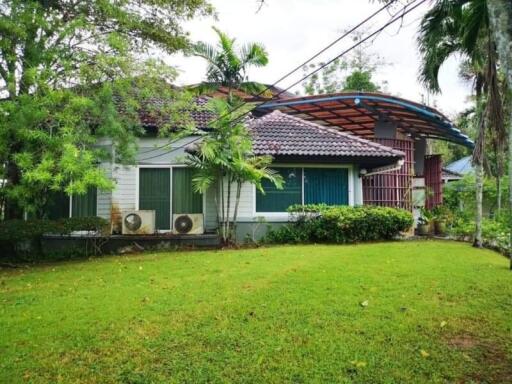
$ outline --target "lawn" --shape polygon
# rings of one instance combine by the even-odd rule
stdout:
[[[287,246],[246,250],[161,253],[112,257],[0,272],[0,383],[158,383],[162,382],[327,383],[379,383],[512,382],[512,278],[507,259],[491,251],[474,249],[463,243],[432,241],[411,241],[348,246]]]

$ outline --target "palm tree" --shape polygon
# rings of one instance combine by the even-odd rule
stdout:
[[[255,185],[257,189],[263,192],[262,181],[266,179],[272,182],[278,188],[282,188],[283,181],[280,175],[269,167],[272,161],[271,156],[255,156],[252,152],[252,141],[248,131],[240,118],[244,113],[243,108],[233,111],[228,102],[221,99],[212,99],[208,105],[218,117],[211,123],[210,130],[200,143],[188,149],[188,163],[197,170],[193,179],[194,190],[203,193],[215,186],[215,202],[221,238],[224,244],[230,244],[234,239],[236,228],[242,185],[248,183]]]
[[[509,95],[512,95],[512,5],[511,0],[488,0],[489,14],[489,18],[494,37],[497,44],[497,49],[508,87]],[[512,213],[512,108],[510,108],[508,141],[509,151],[509,161],[508,165],[509,171],[509,208]],[[510,218],[510,236],[509,247],[512,248],[512,218]],[[512,271],[512,250],[509,248],[510,260],[510,268]]]
[[[482,247],[481,229],[482,215],[483,164],[485,141],[485,128],[487,127],[492,135],[503,137],[505,130],[503,114],[503,106],[497,78],[497,61],[495,44],[490,30],[487,0],[438,0],[423,18],[418,39],[422,58],[422,67],[420,78],[429,89],[435,92],[440,92],[438,77],[440,67],[449,57],[455,54],[461,54],[467,57],[469,66],[473,74],[477,108],[479,113],[478,136],[473,155],[473,162],[476,168],[477,184],[477,206],[475,236],[474,246]]]
[[[230,98],[233,90],[240,90],[249,94],[255,94],[260,92],[265,88],[262,84],[248,80],[247,71],[249,67],[261,67],[268,64],[268,55],[263,45],[256,43],[248,43],[240,47],[237,47],[235,38],[231,38],[226,34],[215,27],[212,27],[219,39],[217,46],[213,46],[204,42],[199,42],[193,45],[190,54],[205,59],[208,64],[206,76],[207,82],[195,87],[199,93],[205,93],[215,91],[222,87],[227,87]]]

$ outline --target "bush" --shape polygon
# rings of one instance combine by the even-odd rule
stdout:
[[[482,239],[485,246],[496,249],[502,253],[507,254],[510,252],[509,239],[509,225],[510,215],[505,213],[501,216],[493,219],[488,218],[484,218],[482,222]],[[473,219],[469,219],[464,215],[455,218],[450,224],[448,230],[449,235],[457,239],[464,240],[473,240],[475,229],[475,222]]]
[[[70,218],[55,220],[44,220],[40,219],[22,220],[7,220],[0,223],[0,249],[4,258],[16,261],[23,261],[40,259],[43,255],[43,251],[41,247],[41,240],[44,234],[63,235],[68,235],[76,231],[84,231],[99,232],[103,231],[108,224],[108,221],[99,217],[85,217],[83,218]]]
[[[308,205],[304,206],[293,206],[289,208],[291,222],[276,230],[270,230],[264,241],[272,243],[308,243],[312,242],[333,243],[349,243],[380,240],[387,240],[396,237],[399,233],[408,229],[412,226],[413,222],[412,214],[406,210],[385,207],[369,206],[352,207],[348,206]]]

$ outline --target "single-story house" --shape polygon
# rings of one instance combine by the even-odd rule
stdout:
[[[369,93],[343,93],[329,95],[283,98],[276,101],[264,101],[257,107],[248,123],[248,127],[253,138],[253,149],[256,154],[273,156],[273,167],[284,177],[285,183],[283,190],[278,190],[269,183],[264,183],[265,194],[260,193],[252,184],[243,185],[239,211],[238,238],[263,235],[267,225],[261,225],[262,219],[268,223],[278,225],[288,220],[287,207],[293,204],[321,203],[355,205],[370,204],[390,206],[413,210],[424,205],[433,206],[442,202],[442,170],[440,156],[426,156],[426,139],[442,139],[468,146],[472,145],[471,141],[453,126],[446,117],[432,108],[392,96]],[[87,194],[58,204],[60,215],[81,216],[96,215],[111,220],[113,233],[121,233],[128,214],[137,211],[154,211],[154,232],[172,233],[178,230],[176,221],[179,215],[192,215],[205,232],[215,232],[218,226],[213,189],[202,196],[192,190],[193,169],[186,167],[187,146],[201,140],[201,131],[208,130],[208,122],[214,118],[209,111],[195,111],[193,115],[199,133],[169,144],[167,139],[156,136],[158,128],[147,123],[148,135],[140,139],[136,165],[128,166],[112,163],[101,164],[116,184],[114,191],[91,191]],[[108,139],[98,145],[109,145]],[[434,193],[424,193],[429,187]],[[185,230],[191,226],[180,224]]]

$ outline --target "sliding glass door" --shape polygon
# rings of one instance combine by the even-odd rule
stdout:
[[[173,214],[179,214],[188,213],[192,214],[197,213],[202,213],[203,210],[202,195],[194,191],[192,181],[194,170],[191,168],[172,168],[172,208]]]
[[[156,220],[156,229],[161,230],[168,230],[172,229],[172,225],[171,220],[172,214],[189,213],[203,213],[203,203],[202,194],[193,191],[192,180],[194,172],[193,168],[177,167],[171,168],[139,168],[139,210],[155,210]]]
[[[170,213],[171,215],[171,201],[170,168],[140,168],[139,173],[139,210],[154,210],[156,218],[155,221],[156,229],[161,230],[167,230],[171,228]]]

